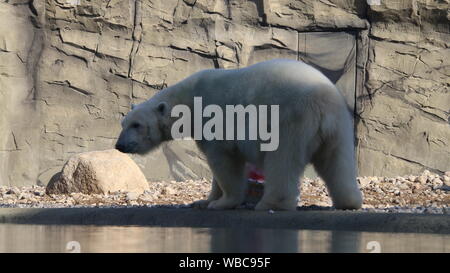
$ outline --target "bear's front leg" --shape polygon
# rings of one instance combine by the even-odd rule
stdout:
[[[204,209],[207,208],[210,202],[217,200],[222,196],[222,191],[218,185],[217,182],[217,181],[213,176],[212,182],[211,191],[207,199],[205,200],[200,200],[196,201],[191,204],[191,207],[200,209]]]
[[[245,198],[246,182],[244,169],[245,165],[245,160],[236,155],[229,154],[229,152],[216,150],[214,150],[205,153],[214,178],[222,193],[219,199],[210,201],[207,207],[209,209],[232,209],[242,204]]]

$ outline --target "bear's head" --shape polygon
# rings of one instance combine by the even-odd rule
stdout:
[[[116,149],[124,153],[129,153],[146,154],[158,146],[162,142],[171,138],[167,134],[167,128],[168,108],[167,103],[163,102],[155,103],[147,102],[134,106],[133,104],[131,111],[126,115],[121,124],[122,126],[122,130],[115,146]]]

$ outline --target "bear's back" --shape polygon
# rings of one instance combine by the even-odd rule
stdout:
[[[328,78],[315,68],[305,63],[293,60],[276,59],[255,64],[244,68],[232,69],[213,69],[200,72],[197,93],[209,101],[205,103],[226,104],[244,104],[267,105],[272,104],[287,105],[293,103],[304,102],[316,94],[325,95],[338,99],[341,95],[335,86]]]
[[[282,80],[283,82],[290,83],[299,84],[303,86],[312,85],[310,86],[325,85],[334,86],[332,82],[321,72],[312,66],[300,61],[285,59],[275,59],[262,62],[246,67],[247,68],[236,69],[236,72],[243,72],[248,71],[250,74],[263,76],[265,79],[273,81],[278,81]]]

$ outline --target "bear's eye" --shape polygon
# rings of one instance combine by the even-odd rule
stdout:
[[[138,123],[134,123],[132,124],[131,124],[130,128],[136,129],[140,127],[141,125]]]

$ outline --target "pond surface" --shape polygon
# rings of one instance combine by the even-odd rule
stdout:
[[[0,224],[0,252],[195,252],[317,252],[321,253],[328,252],[445,252],[450,253],[450,235],[409,233],[385,233],[363,232],[273,229],[185,228],[152,227],[132,226],[40,225]]]

